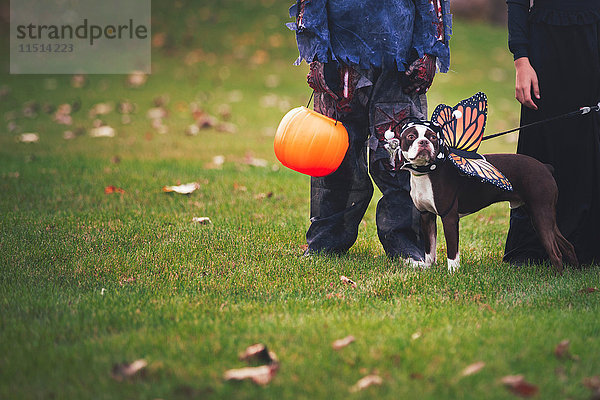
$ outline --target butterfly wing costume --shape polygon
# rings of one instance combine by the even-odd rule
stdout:
[[[483,182],[489,183],[512,192],[512,186],[508,179],[495,167],[487,161],[483,155],[476,153],[483,137],[487,116],[487,98],[484,93],[479,92],[469,98],[461,101],[453,108],[444,104],[438,105],[432,115],[431,121],[441,127],[441,135],[444,143],[448,149],[448,158],[459,171],[468,176],[478,178]]]

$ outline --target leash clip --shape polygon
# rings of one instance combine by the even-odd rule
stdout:
[[[587,107],[582,107],[580,108],[581,114],[582,115],[584,115],[590,112],[591,112],[592,108],[593,107],[585,106]]]

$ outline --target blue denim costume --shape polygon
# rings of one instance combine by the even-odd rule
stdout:
[[[287,25],[295,31],[300,55],[296,63],[317,61],[322,67],[321,72],[332,90],[315,91],[315,111],[342,121],[349,134],[349,149],[340,167],[330,175],[319,178],[311,178],[311,225],[306,235],[309,252],[344,253],[356,242],[359,225],[374,193],[369,173],[383,194],[377,205],[376,220],[379,238],[388,256],[423,260],[424,251],[420,236],[420,215],[414,206],[410,197],[409,173],[392,168],[384,144],[384,132],[409,115],[427,119],[426,95],[414,92],[405,94],[403,87],[407,84],[404,72],[412,62],[426,54],[436,57],[440,71],[447,72],[449,65],[448,39],[450,34],[450,17],[446,0],[441,1],[441,25],[436,11],[429,0],[300,0],[290,8],[290,16],[297,20]]]
[[[315,60],[325,63],[335,61],[357,66],[361,69],[377,68],[390,69],[397,68],[400,72],[413,60],[427,54],[437,57],[441,72],[447,72],[449,67],[449,51],[448,44],[438,40],[438,17],[430,0],[308,0],[298,2],[290,8],[290,17],[297,18],[297,22],[288,24],[289,28],[296,31],[298,47],[300,55],[297,64],[303,59],[310,63]],[[451,32],[451,22],[448,1],[441,1],[444,24],[444,36],[449,39]]]

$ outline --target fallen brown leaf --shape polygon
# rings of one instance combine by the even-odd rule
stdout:
[[[212,222],[209,217],[193,217],[192,220],[192,222],[197,223],[203,225],[212,225]]]
[[[486,366],[485,362],[481,361],[475,363],[468,365],[470,366],[465,367],[461,373],[461,376],[469,376],[479,372]]]
[[[339,350],[349,345],[355,341],[356,340],[354,336],[350,335],[341,339],[335,340],[332,344],[333,349],[335,350]]]
[[[117,193],[121,194],[125,193],[124,189],[110,185],[105,187],[104,192],[106,194],[112,194]]]
[[[71,79],[71,86],[75,88],[80,88],[84,87],[86,83],[86,79],[85,75],[77,74],[75,75],[73,75]]]
[[[204,165],[206,166],[203,166],[207,169],[222,169],[225,162],[225,156],[221,155],[217,155],[213,157],[211,162]]]
[[[364,377],[359,380],[355,385],[350,388],[350,392],[357,392],[365,389],[373,385],[380,385],[384,382],[383,381],[381,377],[377,375],[372,374]]]
[[[127,85],[131,87],[136,88],[143,86],[146,82],[148,78],[148,77],[144,72],[140,71],[133,71],[127,78]]]
[[[258,361],[270,364],[278,362],[277,356],[273,352],[269,351],[265,345],[261,343],[257,343],[246,348],[244,352],[240,353],[239,358],[240,360],[248,362],[253,361]]]
[[[168,112],[165,108],[161,107],[153,107],[148,110],[146,115],[148,119],[154,120],[158,119],[167,118],[168,116]]]
[[[569,350],[570,341],[566,339],[564,340],[563,340],[555,347],[554,352],[555,356],[560,359],[571,356],[570,355]]]
[[[111,376],[112,374],[113,379],[120,381],[132,377],[137,374],[141,371],[147,366],[147,362],[143,359],[139,359],[130,363],[122,363],[113,365],[112,371]]]
[[[579,292],[583,294],[587,294],[592,293],[598,291],[598,289],[594,287],[589,287],[587,288],[581,289]]]
[[[111,103],[97,103],[90,109],[89,114],[90,118],[94,118],[98,116],[99,115],[104,115],[108,114],[113,111],[114,107],[115,106]],[[68,111],[69,115],[70,113],[70,109]]]
[[[501,379],[501,382],[514,394],[523,397],[530,397],[535,396],[538,392],[538,387],[528,382],[526,382],[523,375],[513,375],[511,376],[506,376]]]
[[[229,370],[224,373],[224,380],[243,380],[250,379],[255,383],[261,385],[267,385],[273,378],[278,368],[277,363],[272,365],[265,365],[257,367],[248,367],[237,369],[233,369]]]
[[[227,370],[224,374],[224,380],[244,380],[248,379],[259,385],[266,385],[272,380],[279,368],[279,363],[277,357],[273,352],[269,351],[264,344],[258,343],[248,347],[239,355],[239,359],[247,362],[254,361],[264,362],[268,365]]]
[[[90,130],[90,136],[93,137],[97,138],[102,137],[113,137],[117,134],[116,133],[115,129],[107,125],[103,125],[94,128]]]
[[[251,166],[258,167],[267,167],[268,165],[268,161],[264,159],[256,158],[250,153],[247,153],[244,158],[244,163]]]
[[[192,193],[200,187],[199,183],[195,182],[184,184],[173,186],[165,186],[162,188],[163,192],[168,193],[174,192],[180,194],[190,194]]]
[[[200,128],[195,124],[190,124],[184,131],[184,133],[188,136],[195,136],[199,134],[200,130]]]
[[[236,125],[232,123],[224,122],[222,122],[217,125],[216,124],[216,129],[218,132],[225,133],[236,133],[238,129]],[[260,160],[259,163],[263,163],[263,160]],[[263,165],[258,165],[261,166]]]
[[[273,197],[273,192],[269,192],[267,193],[259,193],[254,196],[254,199],[258,200],[262,200],[264,199]]]
[[[348,278],[345,276],[341,276],[340,279],[341,280],[343,284],[345,284],[349,285],[354,288],[357,288],[357,284],[352,280]]]
[[[35,143],[39,141],[39,135],[36,133],[24,133],[19,136],[19,141],[23,143]]]

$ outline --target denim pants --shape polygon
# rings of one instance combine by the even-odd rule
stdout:
[[[341,74],[345,87],[342,95],[335,99],[330,93],[315,91],[315,110],[342,122],[349,134],[349,146],[346,156],[338,169],[330,175],[311,178],[311,224],[306,235],[309,252],[345,253],[357,239],[359,225],[367,209],[374,191],[371,177],[383,195],[377,204],[376,219],[378,236],[387,255],[392,258],[399,257],[424,260],[424,251],[420,229],[420,214],[410,198],[410,173],[392,168],[389,155],[383,146],[384,132],[393,127],[404,118],[410,116],[426,119],[427,109],[425,96],[416,94],[407,95],[402,90],[403,73],[397,71],[373,69],[366,71],[343,67]]]

